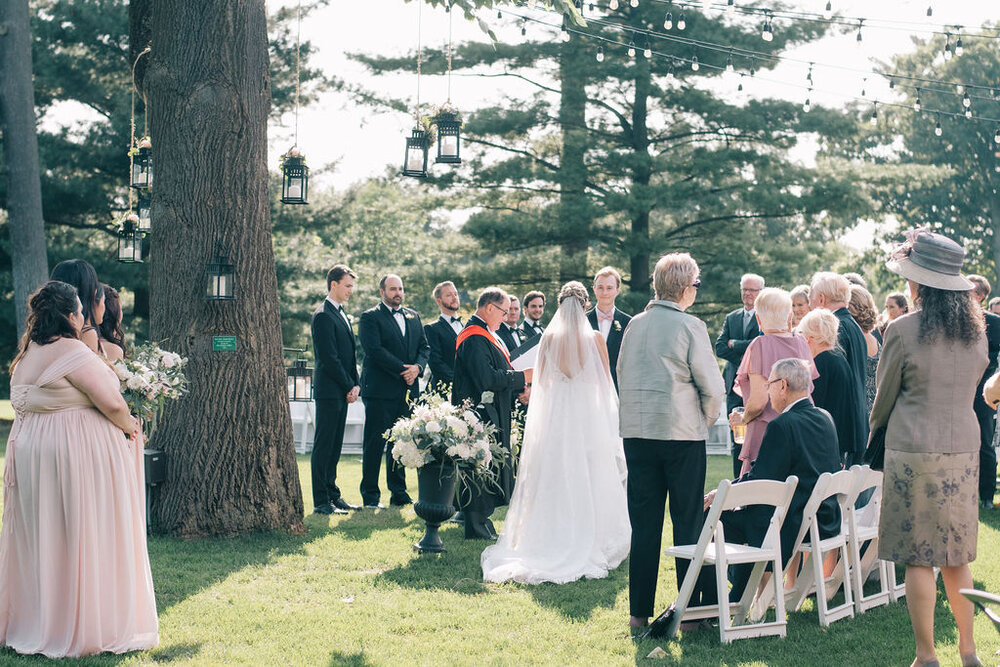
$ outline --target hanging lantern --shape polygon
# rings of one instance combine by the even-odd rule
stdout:
[[[309,367],[306,360],[300,358],[295,360],[291,366],[287,369],[289,388],[289,397],[291,401],[312,401],[312,390],[313,368]]]
[[[403,172],[404,176],[423,178],[427,176],[427,164],[430,141],[427,132],[419,127],[412,130],[411,136],[406,139],[406,147]]]
[[[309,170],[302,155],[297,147],[292,147],[282,158],[282,170],[283,178],[281,203],[286,204],[304,205],[308,203],[307,199],[308,193],[308,176]]]
[[[461,164],[460,149],[460,141],[461,121],[456,113],[448,111],[441,111],[435,117],[433,121],[437,128],[437,156],[435,162],[442,164]]]
[[[137,225],[140,232],[151,232],[151,195],[145,191],[140,191],[138,198],[137,213]]]
[[[210,263],[206,265],[206,287],[205,300],[234,300],[234,267],[220,247],[217,247],[215,255]]]
[[[149,137],[143,137],[138,143],[136,148],[132,152],[132,164],[131,187],[139,189],[151,188],[153,182],[152,165],[152,155],[151,142]]]
[[[139,219],[137,215],[133,213],[129,213],[122,219],[118,233],[118,261],[124,263],[142,263],[142,234],[139,230]]]

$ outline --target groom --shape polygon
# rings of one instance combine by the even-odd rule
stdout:
[[[511,408],[515,394],[520,394],[526,400],[532,374],[532,369],[521,372],[512,370],[507,351],[495,332],[508,313],[510,299],[504,291],[495,287],[489,287],[482,292],[477,303],[477,310],[458,337],[452,395],[452,404],[459,405],[467,398],[476,407],[481,418],[497,427],[497,438],[506,451],[510,451]],[[465,538],[470,539],[496,539],[497,534],[489,518],[496,506],[508,504],[513,485],[512,471],[509,464],[500,466],[498,485],[483,489],[467,488],[458,490],[465,519]]]

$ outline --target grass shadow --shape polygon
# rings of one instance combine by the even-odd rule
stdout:
[[[197,657],[201,651],[202,643],[179,643],[155,648],[147,654],[154,662],[161,663],[166,663],[178,661],[187,661]]]
[[[410,522],[405,519],[401,510],[395,507],[388,507],[381,510],[365,509],[351,512],[348,516],[334,515],[333,521],[322,515],[307,515],[307,523],[312,531],[314,525],[320,532],[337,532],[347,539],[355,541],[368,540],[376,531],[391,530],[398,530],[406,526]]]
[[[331,654],[329,663],[330,667],[368,667],[375,664],[365,656],[364,652],[349,654],[336,651]]]
[[[617,568],[609,573],[607,577],[600,579],[584,579],[564,584],[556,584],[548,583],[536,585],[526,585],[535,601],[539,604],[554,610],[569,620],[580,621],[589,619],[597,608],[614,609],[619,592],[627,587],[628,579],[627,559]]]

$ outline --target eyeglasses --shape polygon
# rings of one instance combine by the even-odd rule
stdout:
[[[701,283],[700,279],[697,279],[690,285],[696,289],[700,288]]]
[[[497,308],[497,310],[501,311],[504,316],[507,316],[509,309],[503,309],[493,303],[489,304],[491,305],[496,308]]]
[[[781,378],[777,378],[779,379],[769,380],[767,382],[767,386],[769,387],[773,384],[779,382],[781,382],[785,379]]]

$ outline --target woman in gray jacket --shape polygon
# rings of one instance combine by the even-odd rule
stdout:
[[[632,533],[629,567],[630,627],[644,627],[653,613],[665,507],[668,496],[674,544],[695,544],[703,523],[703,498],[706,469],[705,443],[709,426],[717,420],[724,397],[724,386],[705,323],[684,311],[694,303],[700,281],[698,264],[686,252],[665,255],[657,262],[653,275],[655,297],[642,313],[633,318],[625,332],[617,366],[620,394],[620,428],[628,471],[628,507]],[[677,586],[683,581],[688,561],[677,560]]]

